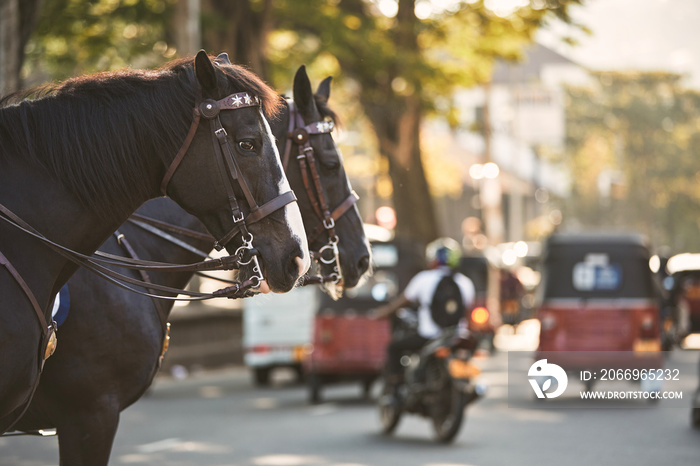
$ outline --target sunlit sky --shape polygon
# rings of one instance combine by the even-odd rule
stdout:
[[[539,34],[539,42],[551,47],[581,65],[597,70],[619,70],[630,69],[671,71],[690,75],[684,84],[700,91],[700,0],[586,0],[586,5],[572,12],[575,19],[589,27],[594,32],[591,36],[577,35],[581,45],[574,47],[562,45],[550,31]],[[554,33],[561,32],[563,28],[554,26]]]
[[[542,31],[538,36],[538,41],[586,67],[595,70],[624,70],[669,71],[687,75],[685,86],[700,90],[700,0],[584,0],[584,6],[572,8],[572,17],[592,30],[591,36],[581,33],[573,34],[579,41],[579,45],[574,47],[564,44],[559,39],[569,28],[561,23],[552,25],[551,29]],[[457,7],[460,0],[417,0],[416,13],[421,19]],[[507,16],[521,6],[528,4],[529,0],[484,0],[485,5],[498,15]],[[397,9],[397,0],[373,0],[382,13],[388,16],[395,16]],[[544,4],[546,0],[532,0],[534,4]]]

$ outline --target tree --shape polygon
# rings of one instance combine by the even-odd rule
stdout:
[[[480,0],[467,0],[444,3],[429,0],[335,0],[201,0],[203,45],[212,53],[228,50],[235,62],[246,64],[274,84],[286,86],[293,71],[302,63],[329,69],[357,89],[356,97],[373,128],[381,156],[388,168],[397,216],[397,234],[426,243],[438,235],[431,195],[422,160],[420,128],[424,117],[438,108],[448,114],[453,110],[450,103],[453,89],[488,81],[493,60],[498,57],[517,58],[523,46],[532,40],[533,33],[553,15],[569,22],[568,9],[583,0],[532,0],[530,4],[507,11],[492,11]],[[85,72],[131,66],[152,66],[178,54],[170,25],[178,0],[55,0],[45,5],[37,32],[27,51],[30,61],[29,71],[41,78],[61,78]]]
[[[159,65],[177,55],[169,28],[176,0],[50,0],[42,3],[36,28],[24,51],[27,61],[25,72],[31,77],[27,84],[31,85],[52,79],[62,79],[81,74],[122,68],[127,66],[140,67],[150,67]]]
[[[569,206],[571,213],[584,225],[601,228],[634,229],[645,233],[658,245],[668,245],[677,251],[698,250],[700,246],[696,231],[700,225],[700,186],[697,174],[697,158],[700,151],[700,138],[696,129],[700,126],[700,93],[683,89],[680,75],[660,72],[601,72],[593,74],[597,85],[590,88],[573,88],[568,91],[570,103],[567,109],[567,156],[574,176],[574,193]]]
[[[424,243],[438,236],[430,189],[426,181],[421,152],[420,127],[425,114],[435,111],[438,101],[450,101],[454,89],[488,81],[493,60],[498,57],[515,58],[552,13],[569,23],[568,9],[581,1],[554,0],[537,1],[501,16],[486,8],[483,1],[455,2],[445,9],[428,0],[396,0],[395,16],[387,15],[378,9],[379,2],[364,0],[340,0],[336,2],[286,0],[275,3],[278,9],[275,14],[277,30],[285,30],[297,40],[289,40],[287,50],[298,57],[305,49],[307,56],[336,62],[339,72],[359,87],[358,96],[367,118],[371,121],[382,158],[386,159],[393,188],[393,203],[397,213],[397,235],[416,239]]]
[[[35,25],[39,8],[40,0],[0,0],[0,96],[7,94],[22,87],[21,70],[25,59],[24,49]]]

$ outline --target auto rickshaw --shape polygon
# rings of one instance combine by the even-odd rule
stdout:
[[[546,242],[542,263],[542,279],[538,291],[538,304],[536,313],[541,328],[536,360],[549,356],[550,361],[562,366],[567,371],[602,369],[601,365],[614,363],[618,368],[661,368],[660,311],[660,288],[654,279],[649,265],[650,253],[645,240],[638,234],[554,234]],[[610,361],[611,353],[616,360]],[[604,359],[601,352],[607,352]]]
[[[678,341],[689,334],[700,332],[700,254],[683,253],[669,258],[666,268],[672,280],[670,295],[671,309],[670,324],[675,328]]]
[[[412,276],[423,268],[424,260],[422,252],[415,244],[405,241],[392,240],[388,241],[371,241],[373,264],[373,273],[361,286],[345,291],[345,296],[334,302],[326,293],[321,296],[318,311],[315,317],[311,349],[303,364],[309,392],[309,402],[320,403],[322,387],[327,384],[344,381],[358,381],[362,384],[364,396],[369,396],[373,383],[383,372],[386,359],[386,348],[391,337],[390,323],[385,320],[375,320],[368,317],[368,312],[392,299],[405,287]]]

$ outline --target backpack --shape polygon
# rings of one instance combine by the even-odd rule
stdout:
[[[444,328],[456,326],[463,317],[465,308],[463,303],[462,294],[459,287],[454,279],[454,272],[442,277],[436,288],[430,307],[432,318],[439,327]]]

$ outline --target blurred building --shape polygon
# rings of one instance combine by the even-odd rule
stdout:
[[[444,120],[432,121],[426,125],[424,140],[429,149],[433,145],[430,140],[439,141],[441,151],[453,166],[459,166],[463,187],[458,195],[444,195],[436,199],[439,217],[443,223],[441,231],[458,239],[462,234],[462,222],[467,216],[481,217],[481,203],[490,196],[499,195],[498,191],[485,193],[483,180],[469,175],[472,165],[494,162],[499,168],[497,184],[500,188],[500,204],[503,214],[503,241],[531,240],[547,234],[561,221],[561,214],[557,208],[557,199],[567,196],[569,191],[569,176],[563,167],[554,162],[563,152],[566,131],[565,124],[565,85],[585,85],[589,79],[587,71],[567,58],[539,44],[535,44],[527,50],[519,63],[497,62],[490,85],[463,90],[454,95],[452,104],[455,108],[457,117],[449,124]],[[490,128],[490,145],[485,143],[484,128]]]

